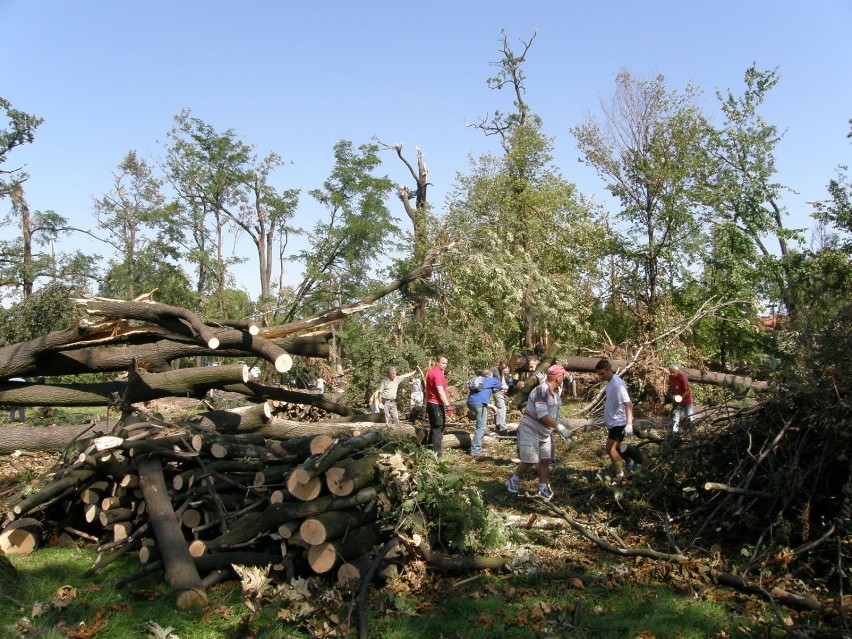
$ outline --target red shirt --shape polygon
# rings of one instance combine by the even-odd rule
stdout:
[[[672,395],[682,395],[681,405],[688,405],[693,404],[693,397],[687,375],[681,371],[681,372],[674,373],[670,372],[668,382],[669,393]]]
[[[437,387],[442,387],[446,390],[446,379],[442,368],[436,364],[427,372],[426,379],[426,399],[427,403],[432,403],[442,405],[443,401],[437,391]]]

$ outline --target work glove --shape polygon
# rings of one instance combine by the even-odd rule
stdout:
[[[628,423],[625,427],[625,432],[624,430],[625,435],[632,435],[634,431],[633,425],[632,423]]]
[[[556,431],[560,436],[566,443],[570,443],[572,434],[570,430],[564,425],[560,423],[557,424]]]

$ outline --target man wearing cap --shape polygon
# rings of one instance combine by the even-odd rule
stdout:
[[[553,499],[554,493],[549,484],[550,461],[552,457],[552,433],[558,426],[557,418],[561,404],[560,387],[568,372],[560,365],[553,365],[548,368],[544,383],[540,383],[530,392],[518,430],[518,449],[520,460],[511,477],[505,482],[510,493],[518,494],[520,489],[520,480],[524,472],[531,467],[537,465],[538,469],[539,486],[538,495],[548,500]]]
[[[393,426],[399,424],[399,418],[396,400],[397,398],[399,384],[404,380],[414,375],[415,371],[410,372],[402,375],[398,375],[395,366],[389,366],[386,370],[386,375],[382,378],[378,391],[384,405],[384,412],[387,425]]]
[[[633,409],[626,384],[612,369],[611,364],[608,359],[602,359],[596,364],[595,371],[599,379],[606,380],[604,418],[608,431],[606,443],[606,451],[613,464],[614,481],[618,482],[624,479],[624,462],[619,451],[619,444],[623,441],[625,436],[633,433]]]
[[[673,411],[672,430],[673,433],[678,433],[681,420],[689,420],[694,412],[693,398],[689,381],[685,373],[675,363],[668,366],[669,375],[668,380],[668,394],[672,399],[674,407]]]

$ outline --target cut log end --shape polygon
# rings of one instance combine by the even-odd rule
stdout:
[[[293,362],[292,357],[288,354],[284,353],[275,358],[275,363],[274,363],[276,371],[283,373],[288,372],[292,368]]]
[[[299,482],[295,475],[291,475],[287,482],[287,489],[292,496],[301,501],[310,501],[317,498],[320,494],[322,489],[322,482],[320,478],[316,477],[310,479],[306,482]]]
[[[205,592],[201,590],[184,590],[182,591],[176,592],[176,602],[178,607],[183,610],[198,608],[202,608],[207,602],[207,597]]]
[[[220,340],[216,337],[212,337],[208,340],[207,344],[210,349],[216,349],[218,348],[220,344]]]
[[[328,535],[325,527],[322,522],[312,518],[306,520],[300,525],[299,532],[306,541],[313,546],[321,544],[327,541]]]
[[[41,524],[36,520],[29,518],[26,518],[16,521],[7,526],[0,535],[0,549],[7,554],[30,555],[38,546],[41,538],[42,532]]]
[[[323,574],[331,570],[334,566],[337,560],[337,555],[334,546],[330,543],[322,543],[322,544],[311,546],[307,555],[308,563],[313,571],[318,574]]]

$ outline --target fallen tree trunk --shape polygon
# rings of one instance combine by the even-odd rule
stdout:
[[[127,371],[135,361],[142,362],[148,372],[162,372],[172,370],[172,362],[179,359],[200,357],[245,358],[246,354],[243,349],[223,347],[212,349],[200,344],[164,338],[159,331],[144,333],[137,328],[131,332],[127,330],[119,331],[111,340],[116,343],[129,342],[125,345],[69,350],[36,352],[23,361],[16,362],[7,360],[5,365],[0,365],[0,376],[17,376],[28,377],[40,375],[54,376]],[[299,356],[325,358],[329,355],[330,332],[323,331],[307,335],[292,335],[272,340],[274,344],[288,353]]]
[[[224,366],[182,369],[161,373],[149,373],[143,370],[132,371],[128,381],[120,381],[85,384],[45,384],[22,382],[0,382],[0,404],[27,406],[97,406],[120,405],[127,407],[133,404],[167,397],[180,396],[203,397],[209,390],[248,379],[248,370],[244,363]]]
[[[326,445],[332,440],[342,437],[348,437],[372,430],[385,430],[399,436],[413,437],[423,442],[423,434],[412,425],[400,424],[392,427],[371,422],[353,422],[331,421],[307,423],[273,418],[268,422],[261,424],[257,430],[249,431],[273,439],[311,441],[315,438],[322,438]],[[10,454],[16,451],[61,451],[73,444],[79,438],[96,434],[106,434],[112,430],[108,423],[104,422],[95,425],[32,427],[3,426],[2,430],[3,436],[0,440],[0,454]],[[469,449],[472,436],[469,431],[444,431],[443,448]],[[232,417],[226,417],[226,423],[231,423]],[[588,420],[576,420],[588,425]],[[227,427],[224,432],[231,432]]]
[[[736,375],[684,367],[680,368],[687,376],[692,383],[705,384],[736,389],[744,389],[767,390],[768,382],[757,380],[747,376]],[[584,357],[560,355],[556,355],[555,359],[567,369],[572,372],[581,372],[594,373],[596,364],[602,358],[596,357]],[[627,360],[611,359],[614,371],[627,365]],[[538,368],[545,370],[550,364],[550,359],[542,358],[543,362],[547,361],[547,366],[542,365]]]

